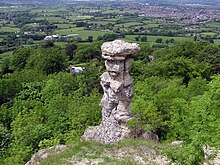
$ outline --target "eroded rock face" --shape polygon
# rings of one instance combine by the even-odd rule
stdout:
[[[32,154],[31,160],[26,163],[25,165],[39,165],[42,160],[47,158],[47,157],[51,155],[55,155],[65,150],[68,147],[65,145],[57,145],[59,146],[55,146],[48,148],[40,150],[36,153],[33,156]]]
[[[88,140],[93,140],[98,141],[104,143],[112,143],[129,137],[130,130],[126,126],[127,121],[131,119],[132,117],[130,113],[132,97],[133,97],[133,89],[132,80],[129,74],[131,67],[131,55],[136,52],[140,50],[139,44],[132,43],[134,44],[129,43],[119,40],[114,40],[116,41],[108,42],[104,43],[101,47],[102,51],[102,58],[106,59],[105,64],[107,71],[101,75],[101,85],[103,89],[104,93],[103,97],[100,103],[102,110],[102,121],[99,126],[91,127],[87,129],[81,139]]]

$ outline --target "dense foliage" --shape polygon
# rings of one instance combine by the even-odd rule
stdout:
[[[54,45],[41,47],[36,49],[32,48],[21,48],[14,53],[11,59],[4,62],[9,66],[2,71],[0,82],[0,142],[1,146],[0,153],[0,164],[22,164],[30,158],[31,154],[40,149],[58,144],[70,143],[79,139],[86,128],[92,125],[98,125],[101,119],[101,112],[99,105],[103,92],[99,84],[99,77],[104,71],[104,63],[101,58],[100,42],[94,42],[94,43],[82,45],[67,45],[66,49]],[[168,155],[174,161],[184,164],[200,164],[204,159],[202,148],[205,145],[219,147],[220,115],[219,117],[220,105],[220,78],[219,74],[220,70],[220,48],[205,42],[193,42],[188,41],[181,43],[176,43],[170,48],[161,49],[157,48],[153,48],[146,44],[141,44],[142,50],[133,56],[133,63],[131,74],[134,80],[135,92],[132,111],[134,115],[134,119],[129,122],[131,129],[154,132],[160,137],[161,141],[167,140],[168,141],[180,140],[184,141],[182,147],[175,152],[167,151]],[[69,64],[80,64],[86,68],[83,72],[75,74],[70,74],[67,70]],[[6,72],[6,70],[13,70],[13,73]]]

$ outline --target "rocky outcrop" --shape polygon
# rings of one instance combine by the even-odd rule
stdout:
[[[65,150],[68,147],[65,145],[57,145],[59,146],[55,146],[48,148],[40,150],[36,153],[33,156],[32,154],[31,160],[26,163],[25,165],[39,165],[42,160],[47,158],[47,157],[51,155],[55,155]]]
[[[103,97],[101,101],[100,105],[102,109],[102,123],[98,126],[90,127],[87,129],[81,139],[88,140],[93,140],[98,141],[104,143],[111,143],[116,142],[122,139],[128,138],[130,131],[126,125],[127,121],[132,118],[130,113],[132,97],[133,97],[133,89],[132,80],[129,74],[131,67],[131,55],[136,52],[140,50],[139,44],[133,43],[129,43],[119,40],[114,40],[116,41],[108,42],[104,43],[101,47],[102,53],[102,57],[106,60],[105,64],[107,71],[101,75],[101,85],[103,89],[104,93]]]
[[[203,165],[211,165],[209,164],[214,165],[220,165],[220,150],[213,147],[208,146],[210,145],[207,145],[203,146],[204,155],[205,157],[205,161]]]

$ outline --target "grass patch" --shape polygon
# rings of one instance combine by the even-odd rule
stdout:
[[[147,28],[155,28],[159,27],[160,24],[149,23],[149,24],[142,25],[135,27],[138,28],[142,27]]]
[[[147,41],[148,43],[152,43],[156,41],[157,38],[162,38],[163,42],[168,39],[171,39],[172,38],[177,42],[185,40],[191,40],[194,38],[190,37],[175,37],[161,36],[155,36],[147,35],[146,38],[147,36]],[[125,38],[126,41],[137,42],[135,39],[135,37],[140,36],[138,35],[126,35]],[[139,35],[142,36],[144,35]]]
[[[67,24],[68,23],[64,24],[53,24],[59,27],[57,28],[59,29],[66,29],[75,27],[75,25],[71,23]]]
[[[134,22],[127,22],[129,23],[117,24],[116,23],[115,27],[120,27],[124,26],[125,27],[136,26],[140,26],[141,24],[142,23]]]
[[[220,28],[220,22],[213,22],[206,24],[207,25],[214,28]]]
[[[44,20],[52,22],[55,22],[64,21],[61,17],[57,17],[49,16],[51,17],[46,16],[44,17],[37,17],[33,19],[38,20]]]
[[[0,32],[15,32],[20,30],[20,28],[16,28],[6,27],[0,27]]]
[[[110,23],[114,24],[114,22],[106,21],[91,21],[88,23],[98,24],[102,25],[106,25],[106,24]]]
[[[83,16],[76,16],[76,19],[79,20],[80,18],[80,20],[84,19],[88,19],[93,18],[93,16],[85,15]]]
[[[214,39],[214,44],[219,45],[220,45],[220,39]]]
[[[1,58],[10,57],[13,53],[15,51],[11,51],[7,52],[0,54],[0,56]]]
[[[202,32],[204,33],[200,33],[202,34],[210,36],[213,36],[217,34],[213,32]]]
[[[74,34],[78,34],[80,38],[81,37],[84,40],[88,38],[88,36],[93,36],[93,38],[95,41],[100,34],[101,36],[107,33],[110,33],[108,32],[96,31],[88,30],[84,30],[84,28],[69,28],[71,29],[67,29],[59,30],[55,31],[56,34],[63,35]]]
[[[135,165],[139,163],[135,157],[142,158],[141,160],[145,162],[150,164],[154,164],[150,159],[156,158],[161,152],[165,148],[166,148],[164,144],[156,143],[151,141],[143,140],[137,140],[131,139],[133,140],[126,140],[119,142],[115,144],[102,144],[95,142],[90,142],[86,141],[76,142],[68,146],[68,149],[56,155],[52,155],[47,158],[40,163],[40,165],[49,165],[47,164],[59,165],[76,164],[80,162],[87,162],[91,164],[98,161],[98,164],[109,165],[121,164],[126,165]],[[148,156],[153,156],[151,157]]]

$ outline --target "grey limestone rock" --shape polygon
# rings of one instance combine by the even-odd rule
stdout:
[[[32,154],[31,160],[26,163],[25,165],[39,165],[42,160],[47,158],[47,157],[51,155],[55,155],[65,150],[68,147],[65,145],[57,145],[59,146],[55,146],[48,148],[40,150],[36,153],[33,156]]]
[[[130,113],[132,97],[133,97],[133,90],[132,80],[129,74],[131,67],[131,55],[136,52],[140,50],[139,44],[133,43],[129,43],[119,40],[104,43],[101,47],[102,51],[102,56],[105,60],[106,71],[101,76],[101,81],[100,83],[102,87],[104,92],[103,97],[100,103],[100,107],[102,108],[102,123],[98,126],[92,126],[87,129],[82,137],[83,140],[93,140],[98,141],[104,143],[113,143],[126,138],[129,138],[130,131],[126,125],[127,121],[133,117]]]

